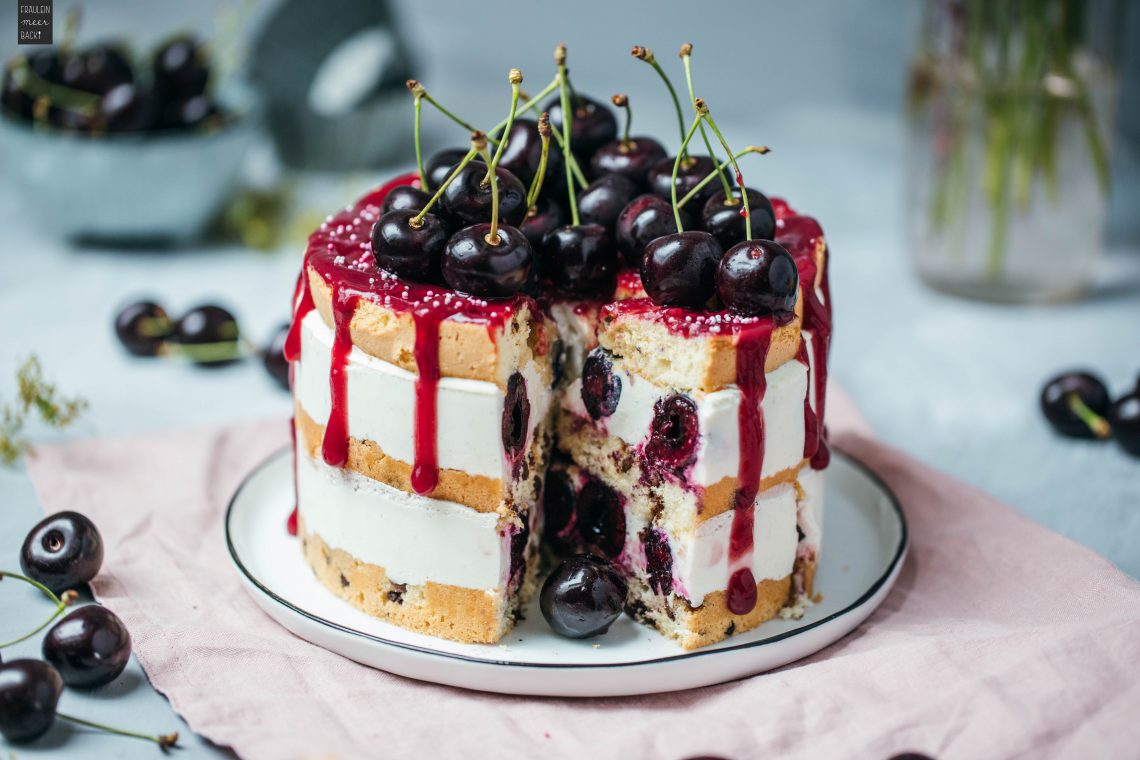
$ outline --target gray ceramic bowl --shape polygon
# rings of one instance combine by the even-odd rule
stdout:
[[[213,220],[236,186],[243,160],[258,130],[261,110],[251,92],[232,88],[217,97],[232,116],[217,130],[143,134],[112,134],[96,138],[39,128],[0,114],[0,162],[25,203],[38,217],[45,231],[68,238],[104,242],[176,242],[195,237]]]

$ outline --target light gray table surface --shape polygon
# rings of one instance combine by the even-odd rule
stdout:
[[[737,102],[721,124],[733,142],[769,142],[778,150],[764,160],[760,187],[784,195],[822,220],[835,258],[832,279],[837,318],[832,370],[883,440],[992,494],[1033,519],[1099,552],[1134,577],[1140,572],[1140,465],[1112,446],[1062,440],[1052,435],[1036,410],[1039,386],[1053,371],[1072,366],[1096,367],[1120,392],[1140,374],[1140,297],[1136,288],[1137,251],[1119,246],[1105,264],[1106,290],[1088,301],[1064,306],[1017,308],[981,305],[938,295],[920,285],[911,272],[903,236],[902,127],[895,98],[874,96],[902,84],[896,70],[867,94],[844,98],[842,82],[826,97],[796,101],[789,92],[787,107],[764,110],[761,119]],[[248,335],[263,342],[285,318],[301,252],[298,244],[267,254],[214,244],[176,251],[77,249],[52,237],[50,226],[32,219],[0,169],[0,399],[11,397],[16,364],[34,351],[61,390],[79,392],[91,402],[90,412],[66,437],[117,435],[289,415],[290,403],[254,361],[220,371],[202,371],[177,362],[130,359],[117,345],[110,325],[117,306],[136,295],[153,294],[175,312],[205,300],[230,305]],[[133,661],[123,678],[91,694],[65,693],[63,710],[151,731],[181,730],[187,758],[215,756],[221,751],[189,732]],[[0,567],[15,568],[22,536],[42,515],[30,482],[22,469],[0,469]],[[38,742],[15,750],[18,757],[155,757],[153,746],[61,725]],[[490,51],[472,74],[444,53],[459,32],[435,40],[429,69],[453,102],[487,119],[498,112],[481,102],[464,102],[465,79],[500,67],[502,51]],[[19,635],[48,611],[45,601],[14,583],[0,585],[0,641]],[[381,177],[380,173],[337,178],[302,177],[304,209],[332,210]],[[836,40],[851,36],[872,56],[897,60],[906,45],[870,22],[835,23],[828,28]],[[629,65],[623,54],[582,62],[581,79],[599,78],[609,66]],[[644,108],[642,127],[669,112],[659,104]],[[4,652],[5,659],[38,652],[37,641]],[[406,2],[403,9],[415,21],[429,11]],[[1140,195],[1132,185],[1124,204],[1140,208]],[[807,76],[832,81],[825,65]],[[776,38],[774,58],[791,43]],[[589,40],[588,30],[569,38]]]

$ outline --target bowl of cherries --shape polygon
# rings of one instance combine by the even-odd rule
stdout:
[[[236,185],[242,160],[254,137],[260,109],[251,93],[235,81],[221,86],[206,44],[192,36],[179,33],[148,51],[134,51],[123,42],[113,41],[78,47],[66,41],[59,46],[14,56],[4,65],[0,103],[0,159],[19,185],[20,194],[45,223],[68,238],[104,242],[170,242],[192,237],[211,222]]]
[[[51,606],[47,619],[18,638],[0,643],[0,734],[9,744],[23,744],[37,740],[61,720],[131,738],[151,741],[164,750],[177,746],[177,733],[155,735],[122,727],[108,726],[57,710],[64,688],[91,690],[112,683],[126,670],[132,651],[132,640],[125,624],[113,611],[97,603],[79,604],[78,590],[98,576],[104,560],[104,540],[90,519],[79,512],[65,511],[48,516],[32,528],[24,540],[19,557],[21,572],[0,570],[0,580],[8,580],[4,587],[19,582],[35,588]],[[41,636],[39,656],[11,658],[8,649]]]

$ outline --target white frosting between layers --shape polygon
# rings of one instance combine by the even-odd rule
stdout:
[[[297,458],[298,511],[307,531],[317,535],[332,548],[344,550],[359,561],[383,567],[392,582],[417,585],[430,582],[484,590],[501,590],[506,586],[510,563],[510,537],[499,533],[498,514],[478,512],[460,504],[409,494],[349,470],[330,467],[301,453]]]
[[[763,411],[765,448],[761,477],[767,477],[802,463],[805,438],[804,399],[808,392],[807,366],[793,359],[766,375],[766,389],[761,405]],[[740,452],[738,410],[743,396],[737,387],[733,386],[712,393],[690,395],[697,407],[700,435],[696,457],[687,480],[693,485],[710,486],[727,477],[737,478]],[[620,438],[627,444],[635,447],[647,440],[652,426],[655,402],[673,393],[623,368],[616,362],[612,371],[621,379],[621,392],[615,412],[601,421],[607,432]],[[589,418],[581,397],[582,384],[580,378],[569,385],[563,399],[564,408],[575,415]]]
[[[802,542],[804,547],[818,554],[822,540],[823,520],[824,485],[825,477],[824,472],[807,467],[801,470],[798,479],[803,495],[799,502],[798,524],[804,535]]]
[[[437,466],[495,479],[510,480],[510,470],[502,443],[501,428],[505,394],[494,382],[445,377],[439,380],[437,392]],[[373,441],[390,457],[408,464],[414,463],[415,411],[415,374],[353,347],[348,355],[347,396],[348,433],[353,437]],[[331,409],[329,379],[334,334],[315,309],[302,320],[301,357],[295,372],[294,393],[302,408],[316,423],[325,424]],[[528,364],[521,369],[531,407],[525,451],[532,445],[535,428],[546,417],[553,393],[541,380],[534,365]]]

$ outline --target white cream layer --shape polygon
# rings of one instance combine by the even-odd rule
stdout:
[[[673,587],[675,592],[689,600],[695,606],[699,606],[709,593],[726,590],[731,574],[739,567],[749,567],[757,582],[784,578],[792,572],[797,550],[798,538],[796,529],[797,511],[796,491],[789,483],[764,491],[755,502],[753,552],[729,567],[728,548],[733,518],[732,510],[705,521],[690,536],[680,539],[666,533],[673,557]],[[646,562],[639,534],[645,525],[641,518],[627,509],[627,557],[644,569]]]
[[[798,481],[803,493],[798,506],[798,524],[804,535],[802,542],[804,547],[818,554],[822,540],[823,524],[824,482],[825,475],[823,471],[806,467],[799,472]]]
[[[445,377],[440,379],[437,392],[437,459],[439,467],[496,479],[509,480],[511,470],[503,447],[501,430],[505,393],[492,382]],[[353,347],[349,355],[347,374],[347,411],[349,436],[376,442],[387,456],[411,465],[414,461],[415,415],[415,374]],[[295,372],[294,393],[302,408],[315,421],[324,425],[330,413],[330,365],[334,334],[315,309],[302,320],[301,357]],[[530,364],[521,369],[531,407],[525,451],[532,445],[535,428],[546,416],[553,394]]]
[[[510,562],[510,536],[500,534],[497,513],[481,513],[460,504],[409,494],[349,470],[333,468],[302,453],[297,458],[298,509],[307,531],[316,534],[332,548],[344,550],[358,560],[383,567],[392,582],[418,585],[429,581],[472,589],[501,590],[506,585]]]
[[[766,389],[761,405],[763,412],[765,447],[761,477],[767,477],[799,464],[803,459],[805,433],[804,400],[808,391],[807,366],[793,359],[766,375]],[[737,478],[740,452],[738,410],[743,398],[740,390],[733,386],[713,393],[690,395],[697,407],[700,434],[696,458],[689,475],[689,482],[694,485],[710,486],[727,477]],[[655,402],[674,393],[626,370],[616,363],[612,369],[621,382],[621,392],[615,412],[601,421],[607,432],[620,438],[633,448],[647,441],[653,421]],[[569,385],[563,401],[564,408],[577,416],[588,417],[581,395],[581,379]]]

